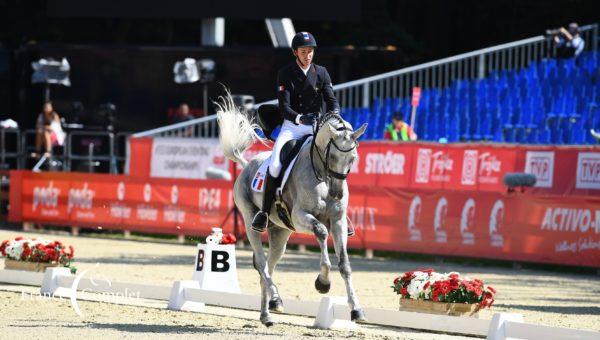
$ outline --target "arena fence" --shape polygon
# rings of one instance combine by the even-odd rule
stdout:
[[[443,88],[458,80],[482,79],[494,71],[509,70],[515,70],[529,66],[530,63],[556,56],[556,48],[550,36],[538,36],[474,51],[361,79],[340,84],[334,86],[334,91],[342,109],[365,108],[369,107],[374,100],[380,100],[384,98],[404,98],[410,96],[413,87],[418,86],[424,89],[433,88]],[[179,136],[192,138],[199,137],[218,137],[218,128],[215,116],[210,116],[134,134],[133,137],[168,137]],[[598,45],[598,23],[581,27],[581,34],[586,43],[585,49],[596,53]],[[255,105],[275,104],[277,100],[272,100]]]

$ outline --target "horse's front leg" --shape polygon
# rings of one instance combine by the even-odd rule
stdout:
[[[358,298],[354,290],[352,280],[352,272],[347,251],[347,231],[348,229],[345,210],[339,218],[332,219],[331,225],[334,248],[338,259],[338,267],[341,275],[345,283],[348,299],[348,303],[351,309],[351,320],[357,322],[367,322],[363,309],[360,306]]]
[[[295,209],[292,215],[293,224],[312,231],[316,237],[320,247],[321,253],[321,259],[320,264],[321,270],[315,281],[315,287],[318,292],[322,294],[329,292],[331,285],[330,276],[331,263],[329,258],[327,242],[328,231],[325,225],[318,220],[310,213],[301,209]]]

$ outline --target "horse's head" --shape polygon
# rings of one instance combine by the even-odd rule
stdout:
[[[329,197],[340,200],[343,196],[343,182],[349,174],[353,163],[358,156],[357,151],[358,144],[357,140],[366,131],[367,123],[363,124],[357,131],[353,130],[352,126],[347,122],[338,114],[326,114],[318,123],[318,130],[315,139],[315,143],[323,170],[320,176],[327,182],[329,189]]]

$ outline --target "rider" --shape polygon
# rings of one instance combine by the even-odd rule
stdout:
[[[331,79],[325,67],[317,65],[312,63],[317,45],[314,36],[307,32],[299,32],[293,37],[292,44],[293,53],[296,58],[294,62],[279,70],[277,82],[277,93],[280,114],[283,114],[284,120],[281,130],[274,145],[265,185],[262,208],[255,216],[252,222],[252,229],[258,232],[264,232],[268,224],[268,214],[274,199],[276,187],[276,180],[279,176],[282,169],[280,153],[284,145],[292,139],[298,139],[313,133],[313,125],[318,118],[322,111],[324,102],[326,112],[333,111],[339,114],[339,105],[333,91]]]

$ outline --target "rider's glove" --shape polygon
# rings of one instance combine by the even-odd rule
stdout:
[[[296,124],[309,125],[313,125],[316,119],[315,115],[313,114],[301,114],[296,117]]]

